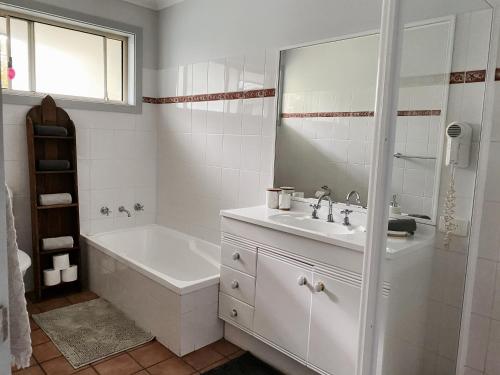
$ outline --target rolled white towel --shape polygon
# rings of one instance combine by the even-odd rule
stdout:
[[[73,237],[69,236],[65,236],[61,237],[47,238],[42,239],[42,246],[43,250],[51,250],[60,249],[73,248],[74,244],[74,242]]]
[[[57,194],[41,194],[39,198],[40,205],[45,206],[51,205],[70,204],[72,203],[72,198],[71,194],[67,193],[59,193]]]

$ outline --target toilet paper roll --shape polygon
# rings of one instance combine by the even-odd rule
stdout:
[[[62,279],[63,282],[72,282],[77,280],[78,275],[77,268],[78,268],[77,265],[71,265],[70,267],[61,271]]]
[[[61,274],[60,270],[51,269],[47,269],[43,271],[44,281],[44,285],[47,286],[51,286],[59,284],[61,281]]]
[[[61,255],[57,255],[53,256],[53,268],[56,270],[62,270],[66,269],[70,267],[69,256],[69,254],[59,254]]]

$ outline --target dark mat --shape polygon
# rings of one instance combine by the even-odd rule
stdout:
[[[282,375],[282,373],[276,370],[270,366],[255,357],[251,353],[246,353],[241,356],[237,358],[232,360],[221,366],[204,373],[202,375]]]

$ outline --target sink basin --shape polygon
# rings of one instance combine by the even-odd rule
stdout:
[[[345,226],[339,223],[331,223],[327,222],[323,219],[313,219],[310,215],[303,213],[284,213],[282,214],[271,215],[269,218],[270,220],[280,224],[305,230],[312,231],[328,235],[347,235],[361,232],[365,232],[365,228],[358,226]]]

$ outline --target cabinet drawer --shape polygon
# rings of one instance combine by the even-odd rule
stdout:
[[[222,242],[221,247],[221,262],[222,264],[237,270],[248,274],[255,277],[256,267],[256,251],[252,251],[247,249],[244,249],[226,242]]]
[[[222,292],[240,300],[250,305],[254,306],[255,288],[255,278],[241,272],[232,269],[225,266],[221,266],[220,273],[220,289]]]
[[[225,320],[229,322],[234,322],[250,330],[254,329],[253,328],[253,320],[254,308],[230,296],[220,292],[219,297],[219,315]]]

